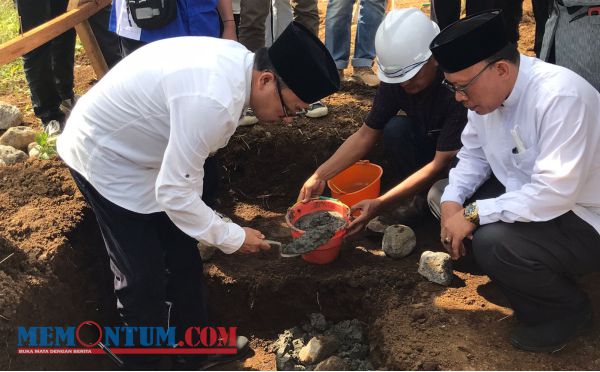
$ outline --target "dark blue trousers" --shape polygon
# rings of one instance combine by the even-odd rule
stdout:
[[[208,326],[206,290],[204,285],[203,266],[197,247],[197,241],[184,233],[174,224],[164,212],[145,214],[136,213],[123,208],[111,202],[98,193],[78,172],[71,170],[72,175],[78,187],[95,214],[105,243],[114,277],[114,288],[117,299],[117,307],[123,323],[128,326],[177,326],[176,337],[178,341],[183,339],[183,332],[190,326]],[[145,357],[125,358],[129,368],[142,369],[154,368],[157,358]]]

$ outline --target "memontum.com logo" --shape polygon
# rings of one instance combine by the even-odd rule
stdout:
[[[133,327],[129,326],[115,327],[102,327],[94,321],[85,321],[77,326],[60,327],[50,326],[18,327],[18,337],[17,350],[18,354],[101,354],[109,351],[115,354],[236,354],[237,327],[190,327],[185,330],[183,339],[176,340],[176,327]]]

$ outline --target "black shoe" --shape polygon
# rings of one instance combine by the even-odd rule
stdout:
[[[212,355],[208,356],[201,366],[200,370],[205,370],[212,367],[223,364],[229,363],[235,361],[242,360],[246,359],[249,355],[250,351],[249,340],[244,336],[237,336],[237,354],[222,354]]]
[[[536,325],[522,325],[516,328],[512,333],[510,337],[511,344],[515,347],[526,351],[537,352],[556,352],[562,349],[566,345],[568,341],[580,334],[583,331],[592,327],[593,322],[592,309],[590,303],[586,302],[582,309],[565,318]]]

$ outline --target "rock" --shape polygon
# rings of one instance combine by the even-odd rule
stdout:
[[[29,145],[28,148],[28,153],[29,157],[33,157],[35,158],[39,157],[40,151],[40,147],[36,145],[36,146],[29,148]]]
[[[198,247],[202,261],[205,262],[209,261],[212,258],[217,248],[214,246],[200,243],[199,242],[197,247]],[[31,151],[30,154],[31,156]]]
[[[351,358],[352,359],[363,359],[367,357],[368,355],[369,349],[367,345],[361,344],[354,344],[346,353],[347,357]]]
[[[336,356],[332,356],[328,358],[317,364],[314,370],[317,371],[344,371],[348,370],[348,367],[344,360]]]
[[[385,229],[382,245],[383,250],[388,257],[395,258],[402,258],[412,253],[416,245],[416,238],[414,232],[410,227],[403,225],[391,225]]]
[[[286,353],[287,354],[280,355],[276,355],[276,369],[281,371],[290,370],[294,370],[294,366],[295,364],[292,359],[291,355]]]
[[[358,363],[357,370],[362,371],[375,370],[375,369],[369,360],[363,360]]]
[[[374,235],[378,235],[381,236],[389,225],[384,223],[381,218],[382,217],[376,217],[369,221],[369,222],[366,226],[367,231],[373,233]]]
[[[337,338],[345,344],[349,344],[358,343],[362,342],[364,336],[363,331],[363,327],[360,321],[355,319],[351,320],[346,320],[338,323],[333,327],[333,331]]]
[[[7,165],[15,164],[17,163],[26,161],[28,159],[28,155],[24,152],[14,148],[10,146],[0,145],[0,161],[3,161]]]
[[[314,337],[309,341],[307,345],[302,348],[299,354],[299,359],[301,363],[306,364],[310,364],[317,363],[327,358],[333,354],[339,348],[339,343],[336,338],[328,336],[317,336],[319,337]]]
[[[309,315],[310,323],[312,327],[318,330],[323,331],[327,328],[327,323],[325,318],[323,314],[317,313],[313,313]]]
[[[22,122],[22,115],[20,111],[16,106],[1,102],[0,101],[0,130],[5,130],[12,127],[17,126]]]
[[[449,255],[444,252],[437,252],[425,251],[421,256],[418,271],[419,273],[430,281],[435,283],[447,286],[451,283],[453,276],[452,264]]]
[[[293,339],[291,330],[285,330],[272,345],[272,349],[276,354],[278,356],[282,356],[288,352],[293,350],[293,346],[292,341]]]
[[[3,161],[5,160],[0,159],[0,166],[6,166],[7,164]]]
[[[305,346],[304,343],[303,339],[294,339],[292,342],[293,349],[298,351],[304,347]]]
[[[26,151],[30,143],[35,141],[36,132],[32,129],[28,127],[24,126],[16,126],[8,129],[0,138],[0,145],[11,146],[19,150]]]
[[[33,148],[35,147],[39,147],[38,143],[36,142],[32,142],[27,146],[27,150],[29,151]]]

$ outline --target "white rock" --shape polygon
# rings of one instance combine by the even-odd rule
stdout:
[[[38,143],[36,142],[33,142],[29,143],[29,144],[27,148],[29,152],[32,148],[36,147],[39,147]]]
[[[317,337],[313,337],[308,343],[308,344],[301,349],[299,355],[299,361],[304,364],[310,364],[317,363],[327,358],[337,351],[339,346],[339,342],[333,337],[327,336],[321,336]]]
[[[15,164],[17,163],[26,161],[28,159],[28,155],[24,152],[15,148],[10,146],[0,145],[0,161],[3,161],[7,165]]]
[[[446,286],[447,286],[451,283],[453,276],[453,272],[452,263],[449,254],[442,252],[425,251],[421,256],[418,271],[417,272],[432,282]]]
[[[30,143],[35,141],[36,132],[32,129],[26,126],[17,126],[8,129],[0,138],[0,145],[11,146],[15,148],[26,152]]]
[[[416,238],[414,232],[410,227],[403,225],[391,225],[385,229],[382,244],[383,250],[388,257],[395,258],[402,258],[412,253],[416,245]]]
[[[9,103],[0,102],[0,130],[5,130],[12,127],[19,125],[22,121],[22,114],[16,106],[8,104]]]
[[[30,148],[28,152],[30,158],[31,157],[38,158],[40,154],[40,150],[39,146],[35,146],[35,147]]]

